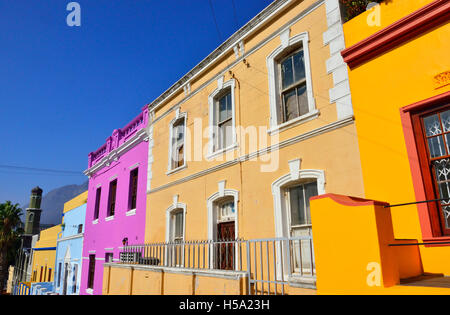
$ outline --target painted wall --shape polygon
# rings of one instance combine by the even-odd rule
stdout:
[[[130,243],[144,243],[144,237],[146,200],[145,195],[147,183],[148,142],[134,136],[144,132],[144,137],[148,118],[148,112],[145,108],[142,113],[138,116],[139,120],[135,119],[125,127],[113,133],[113,136],[119,134],[115,139],[108,138],[106,146],[100,148],[106,148],[102,154],[94,160],[91,156],[99,154],[89,154],[89,170],[85,172],[90,176],[89,183],[84,235],[83,252],[83,263],[80,294],[102,294],[103,266],[106,253],[113,253],[114,262],[118,260],[123,238],[128,238]],[[138,169],[137,202],[135,211],[129,210],[130,172],[137,167]],[[114,217],[107,217],[107,212],[110,181],[117,180],[117,195]],[[88,290],[87,286],[89,266],[89,256],[94,254],[96,259],[94,285],[93,290]],[[94,220],[94,214],[96,198],[96,190],[101,186],[101,196],[98,220]],[[99,164],[103,165],[91,173],[88,173]],[[126,132],[130,127],[135,128],[130,132]]]
[[[387,203],[376,201],[331,194],[321,196],[311,198],[311,214],[314,225],[313,236],[316,261],[317,283],[317,294],[345,295],[350,294],[402,294],[406,295],[423,294],[450,294],[450,288],[426,286],[410,286],[402,285],[399,280],[422,275],[423,269],[418,246],[396,247],[388,244],[403,244],[408,240],[396,240],[394,236],[393,223],[390,210],[384,207]],[[329,237],[330,233],[339,237]]]
[[[61,231],[61,225],[58,225],[51,228],[41,231],[39,239],[33,248],[32,275],[31,273],[32,281],[33,282],[50,282],[54,280],[54,270],[56,250],[56,242],[58,235]],[[33,281],[33,276],[36,271],[36,277]]]
[[[56,258],[54,286],[54,292],[62,295],[64,292],[64,283],[65,267],[68,271],[66,290],[66,295],[78,295],[80,290],[82,266],[82,256],[84,229],[88,191],[86,191],[64,204],[64,214],[63,221],[65,226],[62,233],[59,237],[57,241]],[[78,229],[79,225],[83,225],[80,234]]]
[[[252,53],[244,56],[249,68],[242,61],[237,63],[233,50],[208,68],[190,84],[192,93],[186,96],[181,91],[168,99],[162,106],[153,112],[153,146],[151,150],[152,169],[147,204],[146,242],[165,241],[166,229],[166,210],[173,204],[173,195],[179,195],[178,201],[187,205],[186,224],[186,239],[207,239],[207,199],[218,191],[218,181],[226,180],[226,189],[239,191],[238,217],[240,238],[275,237],[274,204],[271,184],[282,176],[290,173],[289,161],[301,158],[301,169],[324,170],[326,179],[325,191],[343,193],[348,191],[357,196],[364,196],[355,127],[350,118],[348,123],[334,127],[330,125],[339,121],[335,103],[330,104],[329,90],[334,87],[332,75],[327,72],[327,60],[330,56],[330,49],[323,41],[323,35],[328,29],[325,3],[311,1],[295,1],[270,22],[244,40],[245,50]],[[308,33],[313,92],[319,116],[297,124],[270,136],[267,130],[270,126],[269,81],[266,59],[280,44],[280,30],[301,14],[301,19],[289,26],[291,37],[304,32]],[[209,123],[208,97],[218,86],[218,73],[224,73],[224,82],[232,79],[236,80],[235,97],[236,126],[264,128],[258,135],[257,149],[251,146],[248,134],[237,138],[238,146],[217,159],[207,159],[204,152],[200,152],[200,158],[196,160],[198,152],[195,148],[198,138],[191,138],[187,167],[168,175],[169,124],[176,116],[176,109],[187,114],[187,128],[192,137],[198,136],[197,122],[206,128]],[[247,155],[281,143],[284,147],[269,154],[261,153],[259,159],[245,160]],[[261,166],[268,166],[273,163],[274,168],[263,172]],[[209,139],[205,134],[202,145],[206,147]]]
[[[424,195],[413,185],[412,172],[420,173],[414,165],[418,160],[411,157],[415,149],[408,151],[405,140],[405,135],[412,127],[403,125],[399,109],[450,91],[450,85],[440,87],[435,84],[435,76],[450,69],[450,59],[448,58],[450,30],[450,23],[443,23],[414,37],[348,71],[356,120],[356,125],[366,198],[385,201],[391,204],[398,204],[425,200]],[[380,18],[378,26],[370,26],[367,22],[374,11],[366,12],[343,25],[347,47],[359,43],[368,37],[427,5],[439,2],[430,0],[391,0],[377,7]],[[422,226],[418,214],[421,208],[427,206],[422,204],[391,208],[395,239],[411,239],[422,241],[428,233],[429,228]],[[450,266],[444,262],[450,259],[450,247],[428,247],[420,246],[420,252],[425,272],[450,274]],[[439,1],[443,4],[448,5],[447,1]]]

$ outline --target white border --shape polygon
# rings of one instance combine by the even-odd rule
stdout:
[[[288,29],[280,35],[281,41],[281,45],[279,46],[267,56],[266,61],[268,71],[269,89],[270,115],[270,133],[286,127],[304,120],[319,115],[315,105],[315,101],[313,92],[310,61],[309,46],[309,37],[308,32],[304,32],[289,38],[290,32]],[[279,119],[277,110],[279,102],[278,64],[275,60],[287,50],[298,43],[302,43],[302,48],[304,52],[305,66],[305,73],[308,105],[309,109],[308,113],[297,118],[280,124],[278,123]]]

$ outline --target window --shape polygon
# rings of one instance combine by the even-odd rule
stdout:
[[[88,289],[93,289],[94,283],[95,265],[95,255],[89,255],[89,264],[88,279],[88,283],[87,285]]]
[[[73,270],[72,287],[72,293],[75,294],[77,293],[77,287],[78,271],[78,264],[74,264]]]
[[[77,233],[80,234],[83,232],[83,224],[79,224],[78,226],[78,230]]]
[[[447,106],[433,111],[428,111],[419,115],[414,118],[418,124],[415,124],[415,129],[421,129],[418,134],[420,139],[418,139],[420,155],[420,161],[423,174],[432,182],[427,187],[427,199],[442,199],[437,202],[428,204],[430,211],[431,218],[440,225],[441,235],[450,235],[450,107]]]
[[[115,180],[110,183],[109,191],[108,210],[108,217],[113,216],[114,216],[115,211],[116,199],[117,181],[118,180]]]
[[[96,191],[95,207],[94,212],[94,220],[97,220],[99,217],[100,202],[101,196],[101,187],[98,187]]]
[[[232,128],[233,119],[231,95],[231,91],[232,90],[228,89],[218,97],[214,99],[214,126],[216,130],[216,135],[214,141],[214,151],[215,151],[229,147],[233,143]]]
[[[49,268],[48,278],[48,282],[52,282],[51,281],[52,268]]]
[[[170,241],[173,242],[182,242],[184,239],[184,216],[183,209],[177,209],[172,212],[171,217],[171,232]]]
[[[290,37],[289,31],[283,33],[281,40],[282,44],[273,51],[267,58],[267,62],[269,81],[269,95],[271,118],[270,122],[271,128],[271,132],[277,130],[286,128],[304,120],[318,115],[313,96],[308,44],[309,40],[308,34],[306,32]]]
[[[235,102],[234,98],[235,80],[230,80],[224,83],[218,83],[219,87],[209,96],[210,116],[210,134],[209,153],[210,155],[216,152],[220,152],[221,153],[226,150],[235,147],[236,143],[237,143],[235,125]]]
[[[40,273],[40,278],[39,282],[42,282],[43,274],[43,266],[41,266]]]
[[[137,209],[136,208],[137,195],[138,175],[138,168],[137,168],[130,172],[130,182],[129,201],[129,210]]]
[[[113,262],[113,253],[105,253],[105,261],[106,263],[110,263]]]
[[[59,263],[58,266],[58,287],[60,287],[61,283],[61,279],[62,267],[62,263]]]
[[[280,84],[280,96],[281,98],[280,103],[281,107],[280,111],[281,115],[281,122],[286,122],[298,117],[305,115],[309,112],[308,100],[306,92],[307,90],[306,83],[305,68],[304,53],[303,49],[300,49],[286,57],[279,62]]]
[[[317,182],[313,180],[313,182],[301,184],[286,188],[285,192],[286,196],[285,202],[288,210],[289,230],[289,236],[294,239],[291,241],[292,247],[292,253],[293,271],[297,273],[311,272],[311,259],[312,247],[311,242],[307,239],[301,239],[301,237],[312,235],[312,231],[309,199],[314,196],[318,195]]]
[[[184,166],[185,162],[185,153],[184,155],[185,149],[185,116],[175,121],[172,125],[171,136],[170,159],[170,165],[169,170],[173,170],[178,168]]]

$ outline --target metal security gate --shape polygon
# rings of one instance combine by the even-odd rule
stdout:
[[[315,288],[315,266],[312,236],[298,236],[300,237],[260,239],[247,241],[247,254],[248,294],[253,295],[285,295],[285,286],[295,281],[304,283],[305,287]]]
[[[217,270],[236,271],[247,274],[248,280],[247,295],[258,295],[269,294],[282,295],[287,293],[285,286],[295,283],[301,283],[302,287],[315,288],[315,268],[312,236],[298,236],[287,238],[274,238],[247,240],[191,241],[175,242],[125,246],[120,254],[120,261],[124,264],[133,264],[177,268],[205,270]]]

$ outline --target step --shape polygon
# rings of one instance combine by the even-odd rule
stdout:
[[[448,276],[441,275],[435,274],[426,274],[428,275],[423,275],[416,277],[405,279],[401,279],[400,282],[400,286],[406,286],[425,287],[446,288],[450,288],[450,277]]]

